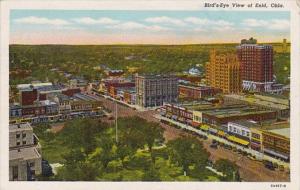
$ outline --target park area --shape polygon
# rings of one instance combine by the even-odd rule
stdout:
[[[211,155],[204,147],[202,142],[191,136],[183,137],[179,137],[166,141],[164,137],[164,129],[160,127],[158,123],[150,122],[137,116],[132,117],[124,117],[118,119],[118,130],[116,135],[115,125],[111,123],[106,123],[100,120],[92,119],[76,119],[65,123],[63,128],[59,130],[52,130],[51,126],[47,124],[41,124],[34,127],[34,132],[38,137],[42,146],[42,157],[51,164],[61,164],[62,166],[57,169],[56,175],[48,176],[40,176],[38,180],[69,181],[239,181],[240,179],[237,165],[230,161],[225,159],[220,159],[213,162],[209,159]]]

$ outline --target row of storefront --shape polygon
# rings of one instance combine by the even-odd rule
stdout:
[[[274,133],[267,130],[260,129],[260,128],[254,125],[250,127],[245,124],[247,122],[237,122],[236,126],[244,124],[242,127],[249,129],[244,131],[240,134],[235,131],[231,131],[227,128],[228,122],[227,125],[218,126],[209,124],[203,122],[203,118],[199,123],[199,117],[203,116],[199,112],[195,114],[191,111],[185,108],[179,106],[169,105],[165,105],[161,110],[161,115],[168,118],[181,123],[186,124],[195,128],[199,129],[208,134],[212,134],[225,139],[233,143],[237,144],[246,148],[250,148],[257,151],[264,153],[271,156],[282,160],[289,161],[289,152],[290,154],[289,145],[289,138],[283,136],[279,134]]]

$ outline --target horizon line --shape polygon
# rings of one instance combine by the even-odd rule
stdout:
[[[35,44],[31,44],[13,43],[8,45],[57,45],[74,46],[76,45],[81,46],[86,46],[91,45],[89,46],[104,45],[111,46],[118,45],[122,46],[131,45],[142,45],[146,46],[153,45],[151,46],[160,45],[205,45],[222,44],[240,44],[240,42],[215,42],[209,43],[210,42],[206,43],[187,43],[169,44],[164,43],[160,44],[154,43],[155,44],[148,43],[150,44],[144,43],[139,44],[137,43],[130,43],[126,44],[126,43],[103,44],[63,44],[57,43]],[[283,41],[274,41],[270,42],[257,42],[257,44],[277,43],[283,43]],[[292,42],[288,41],[285,43],[289,44]]]

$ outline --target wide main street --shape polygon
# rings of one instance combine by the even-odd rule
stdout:
[[[211,155],[211,159],[214,161],[218,159],[225,158],[231,161],[236,163],[240,168],[240,174],[243,181],[249,181],[278,182],[286,182],[290,181],[290,177],[289,173],[285,170],[285,171],[274,170],[274,171],[265,168],[263,163],[259,161],[252,160],[247,157],[227,149],[221,147],[217,149],[210,148],[211,139],[205,140],[198,138],[199,140],[203,142],[205,148],[209,151]],[[138,116],[147,120],[148,121],[157,122],[165,129],[164,136],[167,141],[182,136],[189,136],[192,135],[184,131],[168,125],[161,123],[158,118],[153,117],[158,114],[155,110],[143,111],[138,111],[134,109],[118,103],[117,106],[117,113],[118,117],[123,117]],[[103,106],[107,109],[112,111],[111,115],[115,116],[116,102],[110,99],[99,96],[95,96],[98,100],[103,102]]]

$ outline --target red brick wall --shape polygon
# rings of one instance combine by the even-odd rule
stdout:
[[[71,88],[73,89],[69,89],[62,91],[62,94],[66,95],[70,97],[77,93],[80,93],[81,92],[79,88]]]
[[[21,101],[22,99],[21,104],[24,105],[33,105],[33,102],[37,100],[37,90],[35,89],[31,91],[25,91],[21,92]]]

